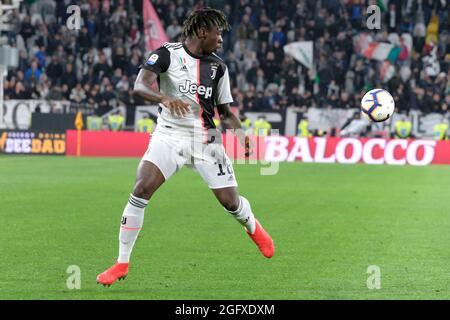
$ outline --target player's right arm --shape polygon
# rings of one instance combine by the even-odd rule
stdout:
[[[179,99],[174,99],[164,95],[160,92],[152,89],[151,86],[156,80],[159,74],[163,72],[166,72],[170,64],[170,53],[166,48],[162,47],[152,53],[144,64],[143,64],[135,82],[133,91],[133,95],[138,96],[152,103],[160,103],[170,110],[172,115],[185,116],[189,109],[189,104]]]

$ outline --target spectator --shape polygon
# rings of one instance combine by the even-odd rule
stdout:
[[[113,61],[113,66],[112,64],[113,69],[115,69],[119,68],[124,71],[127,65],[127,58],[123,47],[121,46],[119,46],[115,49],[114,54],[112,59]],[[110,69],[108,68],[106,68],[101,70],[105,70],[106,74],[107,75]]]
[[[102,52],[99,54],[98,61],[94,66],[94,74],[96,75],[97,79],[98,80],[102,79],[105,76],[109,76],[111,72],[111,69],[109,65],[106,60],[105,54]]]
[[[178,38],[182,31],[181,27],[178,23],[176,16],[172,19],[172,20],[170,25],[167,27],[166,32],[167,35],[172,42],[176,42]]]
[[[258,29],[258,39],[260,43],[264,43],[262,42],[268,43],[269,41],[269,37],[272,27],[271,23],[268,17],[265,14],[260,17],[260,21]]]
[[[442,101],[439,112],[440,113],[444,115],[447,115],[449,111],[449,107],[447,103],[443,102]]]
[[[46,99],[50,92],[51,83],[50,82],[47,78],[45,74],[44,73],[41,77],[39,84],[36,87],[36,99]]]
[[[229,76],[233,84],[237,84],[236,83],[237,76],[240,71],[239,65],[236,59],[236,57],[233,51],[230,51],[228,54],[226,61],[226,62],[228,69]]]
[[[350,99],[349,95],[347,92],[343,91],[340,95],[340,97],[338,105],[339,108],[350,109],[355,107]]]
[[[272,40],[272,45],[274,45],[277,41],[280,45],[284,45],[286,42],[286,36],[282,29],[283,28],[279,25],[277,25],[274,32],[273,31]]]
[[[64,71],[63,76],[62,83],[67,85],[70,88],[74,88],[78,82],[76,74],[71,63],[68,63],[66,66],[66,70]]]
[[[79,105],[80,104],[86,100],[86,94],[83,88],[82,87],[81,83],[77,83],[75,89],[74,87],[71,91],[70,98],[69,96],[70,101],[74,103]]]
[[[57,55],[54,55],[51,62],[47,67],[45,72],[50,79],[53,85],[60,85],[63,74],[63,68],[59,60]]]
[[[107,84],[109,85],[106,85],[105,91],[101,94],[99,106],[97,110],[97,114],[100,116],[112,110],[115,105],[115,95],[113,91],[113,88],[111,84]]]
[[[88,113],[92,114],[97,113],[98,116],[99,114],[96,110],[98,107],[101,101],[101,98],[97,89],[97,88],[94,87],[93,89],[92,87],[87,96],[87,108],[91,111]]]
[[[275,56],[273,52],[274,51],[269,51],[267,54],[266,58],[262,66],[262,68],[267,79],[267,82],[270,83],[274,82],[276,73],[280,70],[279,69],[278,65],[275,60]]]
[[[267,89],[264,94],[264,99],[263,97],[262,104],[258,106],[260,107],[262,111],[269,111],[273,109],[279,109],[278,101],[278,97],[275,92],[269,89]]]
[[[11,98],[14,99],[30,99],[31,97],[31,92],[26,89],[22,82],[19,81],[15,83],[14,89],[11,95]]]
[[[70,97],[70,92],[69,87],[65,82],[62,86],[61,94],[62,96],[62,100],[65,101],[69,101]]]
[[[35,54],[35,58],[37,59],[39,68],[41,69],[45,68],[46,64],[46,58],[45,47],[43,46],[41,46],[37,52]]]
[[[127,92],[129,90],[130,86],[128,77],[125,75],[123,75],[120,80],[116,85],[115,88],[120,92]]]
[[[434,93],[432,96],[432,104],[430,108],[431,110],[429,111],[434,112],[438,113],[441,112],[441,107],[442,103],[440,95],[438,93]]]
[[[25,82],[27,85],[31,85],[32,82],[35,83],[39,81],[41,74],[41,70],[39,69],[37,60],[33,60],[30,67],[26,70],[25,75]]]
[[[397,9],[395,3],[390,3],[389,6],[388,11],[386,15],[386,22],[385,22],[388,28],[388,33],[393,33],[397,31],[398,30],[398,26],[400,22],[400,10]]]
[[[131,46],[135,46],[138,45],[141,39],[141,32],[139,31],[137,23],[132,23],[131,28],[129,32],[129,36],[128,41],[131,45]]]
[[[264,91],[264,89],[266,85],[266,80],[263,69],[262,68],[258,68],[256,72],[256,76],[255,83],[256,91]]]
[[[251,111],[255,110],[256,107],[255,106],[256,101],[255,96],[255,90],[253,85],[251,85],[245,94],[245,96],[243,100],[243,107],[244,111]]]
[[[138,56],[137,55],[133,55],[130,62],[128,63],[127,68],[127,72],[126,72],[129,77],[137,74],[139,70],[139,66],[141,63]]]
[[[35,29],[31,23],[31,19],[28,15],[24,17],[24,19],[21,25],[20,34],[23,38],[25,42],[25,43],[34,35],[35,31]]]
[[[423,112],[427,112],[429,111],[429,107],[431,103],[430,99],[425,95],[425,91],[422,87],[418,87],[416,88],[415,88],[414,92],[411,97],[411,109],[419,110]]]
[[[118,82],[122,79],[122,70],[120,68],[116,68],[118,69],[115,69],[114,74],[111,79],[111,82],[113,86],[116,86]]]
[[[248,48],[252,48],[251,45],[255,35],[255,29],[253,25],[251,24],[250,19],[248,15],[244,15],[241,22],[237,27],[236,32],[236,36],[238,40],[244,40],[246,43],[246,47]]]
[[[88,50],[88,49],[92,47],[92,38],[89,34],[87,26],[83,26],[81,30],[81,32],[78,37],[78,41],[77,41],[81,56],[82,55],[84,55]]]
[[[288,105],[289,107],[300,108],[305,106],[305,101],[302,96],[299,92],[298,87],[293,87],[288,96]]]
[[[253,59],[251,68],[246,72],[246,81],[251,84],[256,85],[257,73],[258,67],[258,63],[255,59],[254,61]]]

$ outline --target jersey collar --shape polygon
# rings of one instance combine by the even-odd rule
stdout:
[[[183,41],[183,47],[187,54],[196,59],[200,59],[204,56],[200,56],[193,53],[189,51],[189,50]]]

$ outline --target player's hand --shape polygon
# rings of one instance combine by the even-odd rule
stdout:
[[[251,141],[249,136],[243,136],[245,137],[239,139],[241,144],[245,149],[245,154],[244,152],[245,157],[248,157],[253,154],[254,145],[252,141]]]
[[[172,99],[168,97],[165,97],[161,99],[161,103],[170,110],[170,111],[172,115],[176,115],[180,117],[184,117],[189,111],[189,107],[190,105],[182,100],[178,99]]]
[[[245,140],[245,156],[248,157],[253,154],[254,146],[254,144],[248,135],[247,137],[246,135]]]

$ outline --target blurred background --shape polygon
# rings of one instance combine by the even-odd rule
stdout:
[[[446,0],[321,0],[288,0],[272,1],[250,0],[229,1],[159,0],[91,0],[77,1],[31,0],[19,1],[2,1],[2,31],[3,111],[0,128],[16,130],[61,130],[73,128],[73,117],[79,110],[84,116],[84,129],[101,130],[152,131],[156,118],[156,109],[132,98],[131,90],[140,65],[151,51],[165,41],[181,41],[182,22],[190,10],[206,6],[222,9],[226,14],[233,29],[223,34],[223,47],[219,54],[228,65],[234,101],[234,111],[239,113],[246,129],[255,134],[267,134],[262,128],[278,129],[285,136],[337,136],[424,137],[442,140],[447,138],[450,95],[449,9]],[[360,119],[359,108],[361,97],[371,88],[384,88],[393,95],[397,108],[394,117],[386,123],[370,125]],[[70,27],[70,20],[76,12],[67,8],[76,4],[80,19],[75,29]],[[379,16],[371,17],[370,5],[377,5]],[[161,26],[162,34],[155,34],[155,26]],[[379,17],[374,27],[368,22]]]

